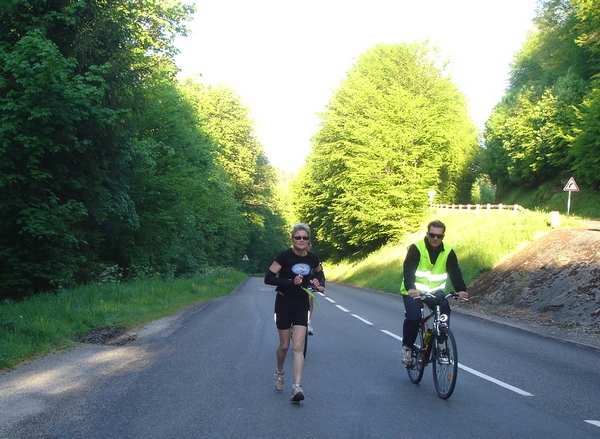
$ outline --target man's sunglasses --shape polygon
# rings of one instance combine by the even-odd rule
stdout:
[[[303,240],[308,241],[310,238],[307,236],[294,236],[293,238],[296,240]]]
[[[444,238],[444,234],[437,234],[429,232],[428,235],[431,239],[432,239],[436,238],[441,240],[442,239]]]

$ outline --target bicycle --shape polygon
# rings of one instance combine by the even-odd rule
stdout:
[[[456,385],[458,366],[457,349],[454,336],[448,326],[448,316],[440,313],[439,302],[450,297],[459,298],[458,293],[453,292],[446,294],[442,289],[433,292],[423,293],[415,300],[422,300],[430,310],[429,315],[423,306],[422,315],[416,339],[412,349],[412,361],[406,367],[411,382],[417,384],[421,381],[426,365],[432,362],[434,384],[439,397],[447,400],[452,394]]]

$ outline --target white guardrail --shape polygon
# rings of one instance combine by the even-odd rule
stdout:
[[[517,204],[512,205],[494,204],[465,204],[467,205],[459,204],[430,204],[432,209],[442,210],[446,212],[468,213],[472,212],[479,213],[483,211],[489,214],[493,210],[501,213],[504,211],[511,211],[516,214],[516,213],[525,211],[525,208]]]

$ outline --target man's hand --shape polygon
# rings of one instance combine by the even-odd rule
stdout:
[[[463,299],[467,300],[469,296],[467,292],[463,291],[459,291],[461,292],[458,292],[458,297],[461,299]]]
[[[416,298],[420,296],[420,292],[418,290],[414,289],[409,289],[408,292],[409,297],[414,298]]]

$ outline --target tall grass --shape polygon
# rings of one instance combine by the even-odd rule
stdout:
[[[0,369],[8,368],[35,356],[45,354],[52,350],[72,346],[76,337],[96,328],[105,326],[131,328],[174,313],[186,306],[228,294],[247,276],[243,273],[222,269],[215,269],[201,275],[187,279],[170,279],[165,281],[157,279],[146,279],[123,283],[111,283],[83,286],[75,289],[65,290],[55,294],[43,294],[31,297],[19,302],[6,301],[0,304]]]
[[[460,266],[467,285],[483,273],[490,270],[504,257],[517,249],[521,244],[532,241],[538,234],[551,231],[549,213],[528,211],[516,213],[510,211],[485,213],[452,212],[439,211],[434,213],[422,224],[421,231],[409,235],[401,242],[389,244],[366,258],[358,262],[344,262],[331,266],[325,263],[325,271],[327,279],[398,294],[403,277],[402,266],[409,245],[425,236],[427,222],[436,219],[443,221],[447,225],[445,243],[453,247],[458,257]],[[580,222],[575,218],[563,218],[560,225],[564,227],[576,226]]]

